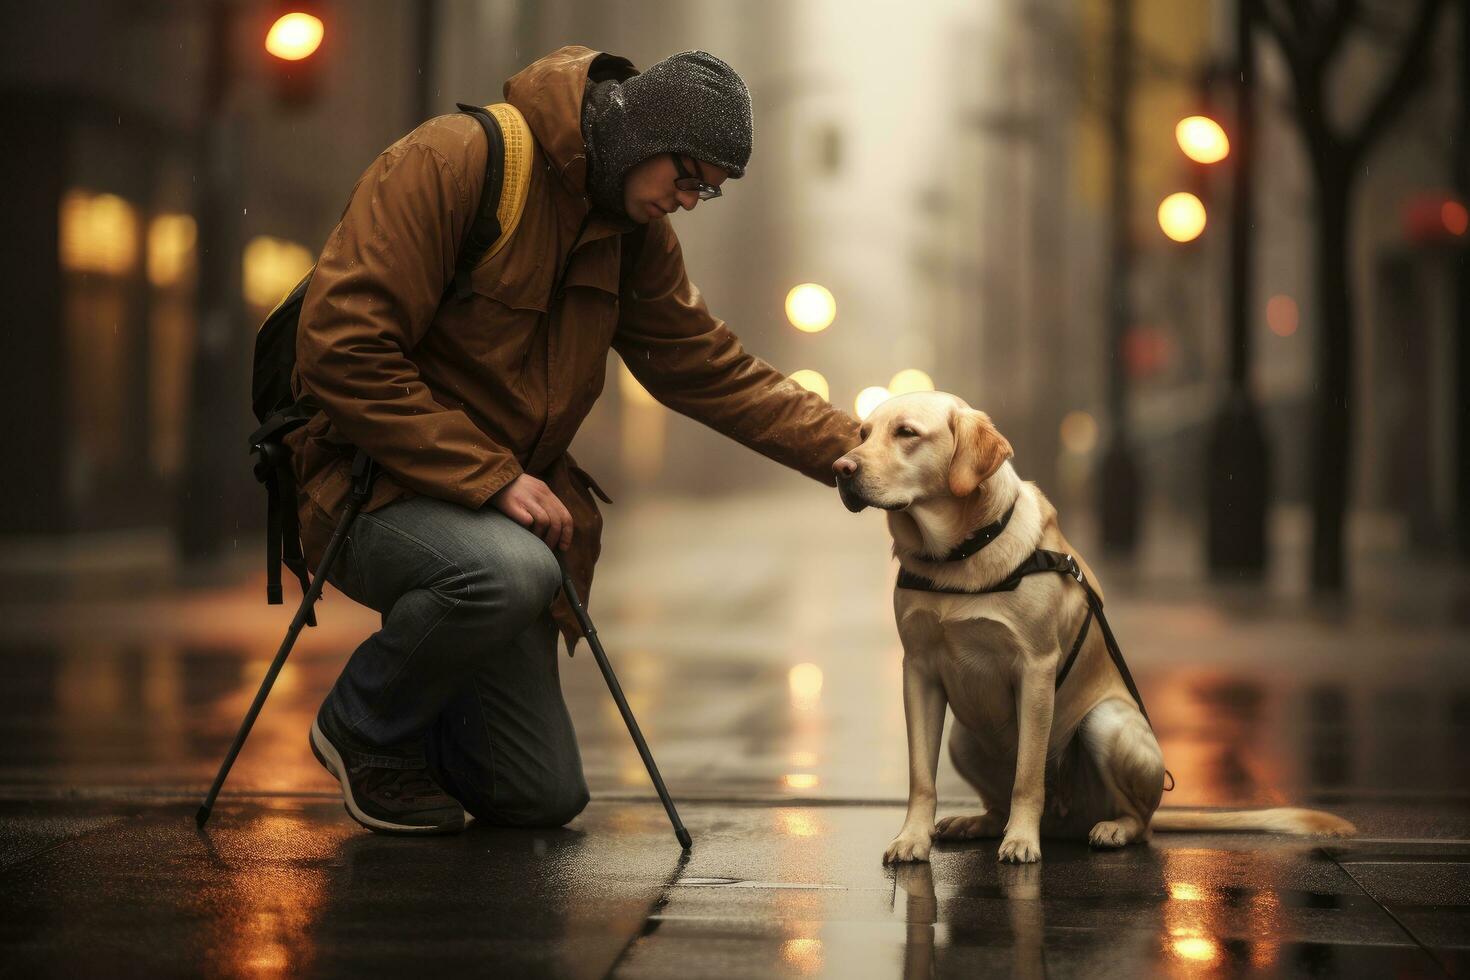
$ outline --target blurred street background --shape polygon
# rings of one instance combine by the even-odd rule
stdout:
[[[0,975],[337,975],[425,970],[549,976],[1464,975],[1470,968],[1470,11],[1466,0],[1007,0],[896,5],[820,0],[446,0],[279,3],[268,0],[62,0],[7,9],[0,62],[6,233],[0,239],[13,373],[3,388],[11,454],[0,502]],[[447,842],[393,841],[360,832],[305,744],[308,724],[345,659],[379,619],[329,587],[263,712],[206,833],[191,818],[289,622],[290,608],[264,604],[264,494],[251,476],[249,378],[255,327],[313,263],[359,174],[385,146],[456,102],[496,103],[505,77],[572,42],[649,64],[690,47],[711,51],[743,74],[754,100],[755,148],[747,176],[675,223],[691,278],[750,350],[856,415],[893,393],[937,387],[989,412],[1097,571],[1177,784],[1166,806],[1318,805],[1359,823],[1351,843],[1180,834],[1113,855],[1046,841],[1040,868],[996,868],[993,841],[936,850],[932,867],[885,870],[878,859],[901,820],[907,775],[891,559],[883,519],[661,407],[609,356],[607,388],[572,451],[613,497],[590,611],[697,846],[684,863],[586,646],[561,669],[595,802],[564,832],[473,831]],[[292,11],[319,19],[320,46],[292,61],[266,50],[272,24]],[[973,809],[974,796],[944,758],[940,813]]]

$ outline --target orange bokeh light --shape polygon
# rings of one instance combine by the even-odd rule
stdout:
[[[1266,313],[1267,325],[1272,332],[1282,337],[1289,337],[1295,333],[1299,325],[1299,311],[1297,303],[1289,296],[1282,294],[1270,297],[1266,305]]]
[[[1470,214],[1462,203],[1454,200],[1445,201],[1441,208],[1441,218],[1446,229],[1455,236],[1464,235],[1470,225]]]
[[[1206,224],[1206,212],[1203,204],[1197,196],[1187,192],[1179,192],[1170,195],[1163,200],[1158,209],[1158,220],[1161,228],[1168,237],[1177,242],[1184,243],[1194,240],[1203,232]]]
[[[1210,117],[1196,115],[1183,118],[1176,126],[1176,139],[1183,152],[1191,159],[1199,163],[1212,164],[1224,159],[1229,154],[1229,141],[1222,127]]]
[[[318,49],[324,37],[324,24],[319,18],[302,12],[293,12],[284,15],[275,21],[268,33],[265,43],[268,53],[284,60],[295,61],[308,57]]]

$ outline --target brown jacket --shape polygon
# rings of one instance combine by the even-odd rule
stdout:
[[[617,349],[630,371],[660,402],[785,465],[832,485],[831,463],[858,442],[858,423],[747,352],[723,322],[713,316],[686,274],[677,238],[667,219],[654,220],[627,288],[620,293],[620,234],[635,225],[597,212],[573,242],[590,208],[580,115],[589,68],[633,73],[623,60],[573,45],[537,61],[506,82],[505,98],[525,115],[536,142],[526,209],[508,245],[475,267],[471,297],[441,301],[483,183],[488,145],[478,121],[463,113],[430,119],[383,152],[360,178],[318,261],[301,313],[294,388],[323,407],[310,423],[290,436],[299,481],[303,542],[314,568],[348,495],[351,447],[364,448],[383,468],[366,511],[420,493],[477,509],[523,471],[545,480],[574,517],[574,540],[566,562],[585,601],[600,545],[601,517],[592,494],[611,502],[565,451],[602,389],[608,349]],[[581,632],[562,597],[553,609],[570,649]],[[554,280],[566,262],[562,289],[551,296]]]

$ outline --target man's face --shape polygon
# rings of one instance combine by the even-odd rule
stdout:
[[[698,192],[680,190],[674,186],[678,176],[671,153],[662,152],[644,160],[627,171],[624,181],[624,207],[630,219],[640,224],[645,224],[662,214],[668,214],[681,207],[691,211],[699,202]],[[718,188],[729,176],[723,168],[682,154],[679,158],[686,173]]]

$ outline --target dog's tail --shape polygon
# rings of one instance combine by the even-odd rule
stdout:
[[[1150,825],[1152,830],[1161,832],[1182,831],[1249,831],[1318,836],[1342,837],[1356,835],[1357,829],[1351,822],[1327,812],[1302,808],[1284,807],[1258,810],[1204,810],[1173,808],[1161,808],[1154,813]]]

